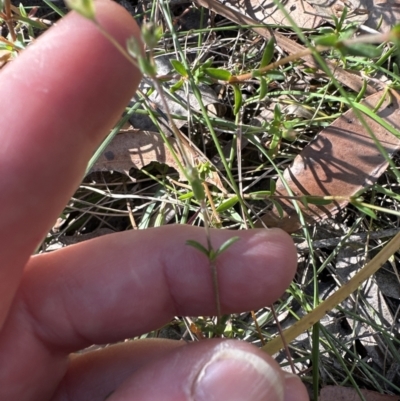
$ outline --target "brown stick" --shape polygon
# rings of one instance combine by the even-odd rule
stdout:
[[[15,42],[17,38],[16,35],[13,24],[13,19],[11,11],[11,4],[10,0],[5,0],[4,5],[5,13],[6,17],[5,21],[7,25],[9,31],[13,42]]]

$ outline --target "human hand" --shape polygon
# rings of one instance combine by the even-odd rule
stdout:
[[[54,252],[31,257],[35,248],[45,235],[78,185],[90,156],[116,121],[140,81],[140,75],[101,35],[93,24],[74,14],[70,14],[3,70],[0,75],[3,102],[0,118],[1,155],[0,206],[1,214],[0,237],[0,401],[78,401],[103,400],[110,394],[109,401],[132,400],[245,400],[302,401],[308,399],[299,378],[285,376],[269,356],[248,344],[234,341],[212,340],[187,345],[182,342],[163,340],[149,340],[125,342],[98,351],[70,355],[90,345],[115,342],[156,329],[176,315],[212,315],[216,313],[208,261],[202,254],[184,243],[188,239],[204,242],[204,230],[186,226],[171,226],[143,231],[131,231],[103,237]],[[289,236],[277,229],[234,232],[241,239],[218,258],[221,303],[223,314],[258,308],[273,303],[289,284],[296,267],[296,252]],[[98,20],[123,44],[130,35],[139,36],[137,27],[129,15],[114,3],[100,0],[97,4]],[[217,247],[234,234],[227,231],[212,231],[212,243]]]

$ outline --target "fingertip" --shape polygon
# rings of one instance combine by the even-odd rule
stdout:
[[[285,392],[284,401],[308,401],[309,399],[308,393],[306,388],[298,376],[284,371],[284,382]]]
[[[222,297],[226,296],[229,303],[233,304],[233,298],[239,300],[241,307],[244,308],[247,299],[249,308],[252,309],[271,304],[279,298],[289,285],[295,273],[297,264],[297,254],[291,236],[279,229],[259,229],[236,232],[240,239],[226,253],[221,255],[219,271],[221,278],[221,287]],[[225,232],[224,235],[232,235],[232,232]]]
[[[284,401],[284,380],[277,364],[265,355],[258,353],[255,349],[242,345],[239,347],[237,342],[223,342],[216,348],[214,353],[201,369],[192,388],[193,388],[192,399],[196,401],[207,401],[211,399],[221,400],[225,399],[234,400],[243,400],[248,399],[254,401],[258,400],[263,401],[267,400]]]
[[[275,263],[274,269],[277,273],[281,273],[283,278],[288,286],[293,277],[297,268],[297,252],[292,237],[287,233],[279,228],[274,228],[272,229],[263,229],[257,230],[256,236],[260,236],[260,238],[263,242],[263,252],[269,254],[265,256],[269,258]]]
[[[239,236],[243,236],[243,238],[246,242],[246,246],[249,246],[249,252],[260,258],[265,257],[273,261],[277,269],[281,268],[291,274],[294,274],[297,264],[297,253],[291,236],[284,231],[278,228],[273,228],[271,229],[256,229],[244,231],[239,231]]]

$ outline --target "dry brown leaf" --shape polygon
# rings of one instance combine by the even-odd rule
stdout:
[[[132,126],[129,129],[122,131],[114,138],[94,165],[90,172],[101,171],[115,171],[129,175],[129,170],[132,168],[140,169],[154,161],[165,164],[177,170],[181,180],[186,180],[185,176],[161,137],[157,132],[136,130]],[[195,148],[190,146],[184,136],[182,136],[182,142],[187,154],[192,160],[194,164],[204,162],[204,158],[197,152]],[[215,171],[207,181],[226,192],[217,173]],[[168,140],[178,157],[179,161],[184,164],[175,138],[171,137]]]
[[[244,25],[259,25],[261,21],[255,19],[253,14],[247,15],[232,7],[230,1],[228,6],[217,0],[193,0],[198,4],[221,15],[230,20],[238,24]],[[352,89],[356,92],[359,92],[363,86],[363,80],[360,76],[342,69],[328,60],[324,61],[336,79],[344,85]],[[291,55],[300,53],[306,51],[305,47],[277,32],[272,33],[278,45],[286,52]],[[256,27],[251,29],[267,39],[271,38],[272,32],[269,28],[260,27]],[[310,54],[300,57],[304,62],[307,65],[314,68],[320,68],[312,56]],[[371,85],[367,85],[366,93],[367,95],[375,93],[376,91]]]
[[[375,30],[380,22],[380,32],[388,32],[400,19],[400,9],[396,0],[297,0],[289,0],[284,3],[286,11],[300,28],[314,29],[326,20],[332,21],[331,15],[340,17],[345,6],[349,10],[346,19],[346,23],[355,22],[363,24]],[[233,7],[238,11],[248,16],[266,24],[285,26],[290,26],[290,23],[285,16],[275,5],[273,1],[267,0],[238,0],[233,2],[229,0],[221,0],[221,3]]]
[[[283,13],[282,13],[272,0],[242,0],[231,2],[233,1],[222,0],[221,3],[233,7],[240,12],[263,23],[272,25],[287,26],[291,25]],[[300,28],[313,29],[319,26],[323,21],[322,16],[315,15],[315,11],[311,5],[304,1],[298,0],[289,0],[284,3],[288,13]]]
[[[400,11],[399,4],[394,0],[333,0],[329,1],[323,0],[307,0],[315,10],[315,12],[322,16],[329,17],[333,14],[339,17],[341,12],[346,5],[348,9],[348,14],[346,20],[347,23],[352,22],[357,22],[373,29],[377,29],[378,24],[380,24],[380,32],[388,32],[393,26],[397,24],[400,19]]]
[[[332,22],[331,16],[333,15],[337,17],[340,17],[344,7],[347,7],[348,11],[346,18],[346,23],[355,22],[362,24],[368,19],[368,9],[365,8],[363,4],[363,0],[332,0],[328,1],[324,0],[306,0],[314,9],[312,12],[317,14]]]
[[[104,152],[99,158],[92,168],[91,172],[98,171],[115,171],[129,175],[129,170],[132,168],[140,169],[154,161],[165,164],[176,169],[179,173],[181,179],[185,179],[184,175],[167,147],[158,133],[150,131],[139,131],[131,128],[126,131],[116,135]],[[178,156],[178,159],[183,163],[175,138],[167,138]]]
[[[337,386],[327,386],[321,389],[319,400],[322,401],[360,401],[361,399],[357,392],[354,388]],[[377,392],[363,389],[359,390],[363,395],[366,401],[398,401],[400,400],[399,396],[391,395],[384,395]]]
[[[348,197],[352,196],[365,186],[373,183],[385,170],[388,164],[375,145],[371,137],[355,116],[351,108],[321,132],[294,160],[293,164],[285,170],[283,176],[295,196],[307,195],[322,196],[339,196]],[[297,231],[301,226],[291,201],[281,199],[280,202],[285,210],[285,217],[281,219],[277,210],[273,210],[262,217],[262,221],[269,227],[280,227],[289,232]],[[311,205],[307,208],[299,204],[308,223],[315,223],[325,218],[334,216],[340,209],[347,205],[348,201],[344,199],[325,206]],[[364,115],[366,122],[390,156],[400,148],[400,140],[372,119]],[[400,120],[399,99],[395,96],[387,95],[377,114],[397,129],[400,129]],[[365,99],[363,103],[372,109],[381,99],[383,92],[379,92]],[[277,181],[276,196],[289,196],[281,180]]]

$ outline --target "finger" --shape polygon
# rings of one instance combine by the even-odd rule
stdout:
[[[99,400],[103,400],[113,392],[130,376],[146,364],[152,362],[178,348],[186,345],[184,341],[179,341],[160,339],[143,339],[145,340],[129,341],[110,346],[99,350],[76,355],[72,357],[66,373],[54,396],[52,397],[52,401],[63,401],[72,400],[76,401]]]
[[[147,364],[124,382],[107,400],[112,401],[132,400],[151,401],[161,399],[165,400],[182,401],[236,400],[241,401],[279,401],[290,400],[290,394],[285,394],[285,378],[277,363],[269,356],[258,349],[244,342],[211,340],[190,344],[174,351],[152,363]],[[306,401],[301,395],[291,400]]]
[[[0,210],[4,211],[0,227],[0,252],[1,258],[0,281],[0,326],[3,321],[20,277],[23,266],[55,220],[81,179],[87,162],[96,147],[115,122],[137,86],[140,79],[139,73],[100,33],[95,25],[72,12],[41,37],[0,73],[0,83],[2,98],[7,100],[0,114],[0,134],[1,144],[0,171],[4,172],[0,184]],[[96,3],[97,16],[101,24],[124,46],[127,38],[133,35],[139,37],[138,28],[128,13],[113,2],[101,1]]]
[[[182,398],[172,398],[178,395],[165,388],[165,381],[171,380],[169,384],[173,389],[185,392],[185,388],[192,388],[193,384],[187,382],[200,375],[199,370],[204,369],[204,365],[210,365],[210,360],[218,360],[221,356],[221,352],[229,348],[229,353],[234,355],[238,351],[240,361],[246,353],[252,361],[257,360],[270,366],[272,371],[260,385],[266,386],[277,376],[283,385],[285,401],[308,401],[307,392],[298,377],[290,374],[280,373],[278,367],[268,356],[261,354],[259,350],[237,342],[206,341],[201,344],[191,345],[189,350],[182,350],[188,346],[182,342],[156,339],[150,340],[130,341],[76,357],[72,361],[66,374],[52,401],[64,401],[68,400],[83,401],[90,399],[103,400],[112,393],[116,400],[122,399],[122,394],[127,395],[127,399],[143,400],[135,391],[134,384],[139,380],[151,381],[149,387],[158,389],[159,392],[165,391],[164,396],[153,399],[173,400]],[[226,375],[229,380],[217,379],[222,388],[224,396],[218,399],[229,399],[225,389],[235,378],[231,374],[218,367],[216,376]],[[251,372],[245,372],[250,376],[250,382],[246,382],[248,378],[240,372],[232,372],[239,375],[239,380],[246,388],[246,397],[238,399],[242,401],[247,399],[254,401],[251,397],[251,380],[255,380]],[[213,392],[207,400],[216,399],[217,392]],[[259,398],[265,401],[269,399],[276,401],[280,399],[272,398],[272,394],[268,394],[270,398]],[[168,378],[161,378],[167,370]],[[151,399],[152,394],[148,394],[145,399]],[[153,378],[147,377],[151,370]],[[235,388],[230,390],[237,392]],[[184,399],[194,400],[188,397]]]
[[[205,244],[205,230],[186,226],[165,226],[157,229],[125,232],[102,237],[52,253],[33,257],[25,272],[21,287],[21,296],[35,320],[35,324],[40,330],[40,338],[45,342],[65,348],[71,352],[94,343],[105,343],[136,336],[159,327],[176,315],[215,315],[217,312],[212,275],[208,259],[200,252],[184,243],[189,239]],[[218,284],[222,313],[232,313],[259,308],[274,302],[288,286],[294,274],[296,263],[296,254],[291,238],[281,230],[265,230],[237,231],[211,230],[211,242],[216,249],[236,233],[241,239],[217,258]]]
[[[306,388],[299,377],[290,373],[284,372],[285,382],[285,394],[284,401],[309,401],[309,396]]]

